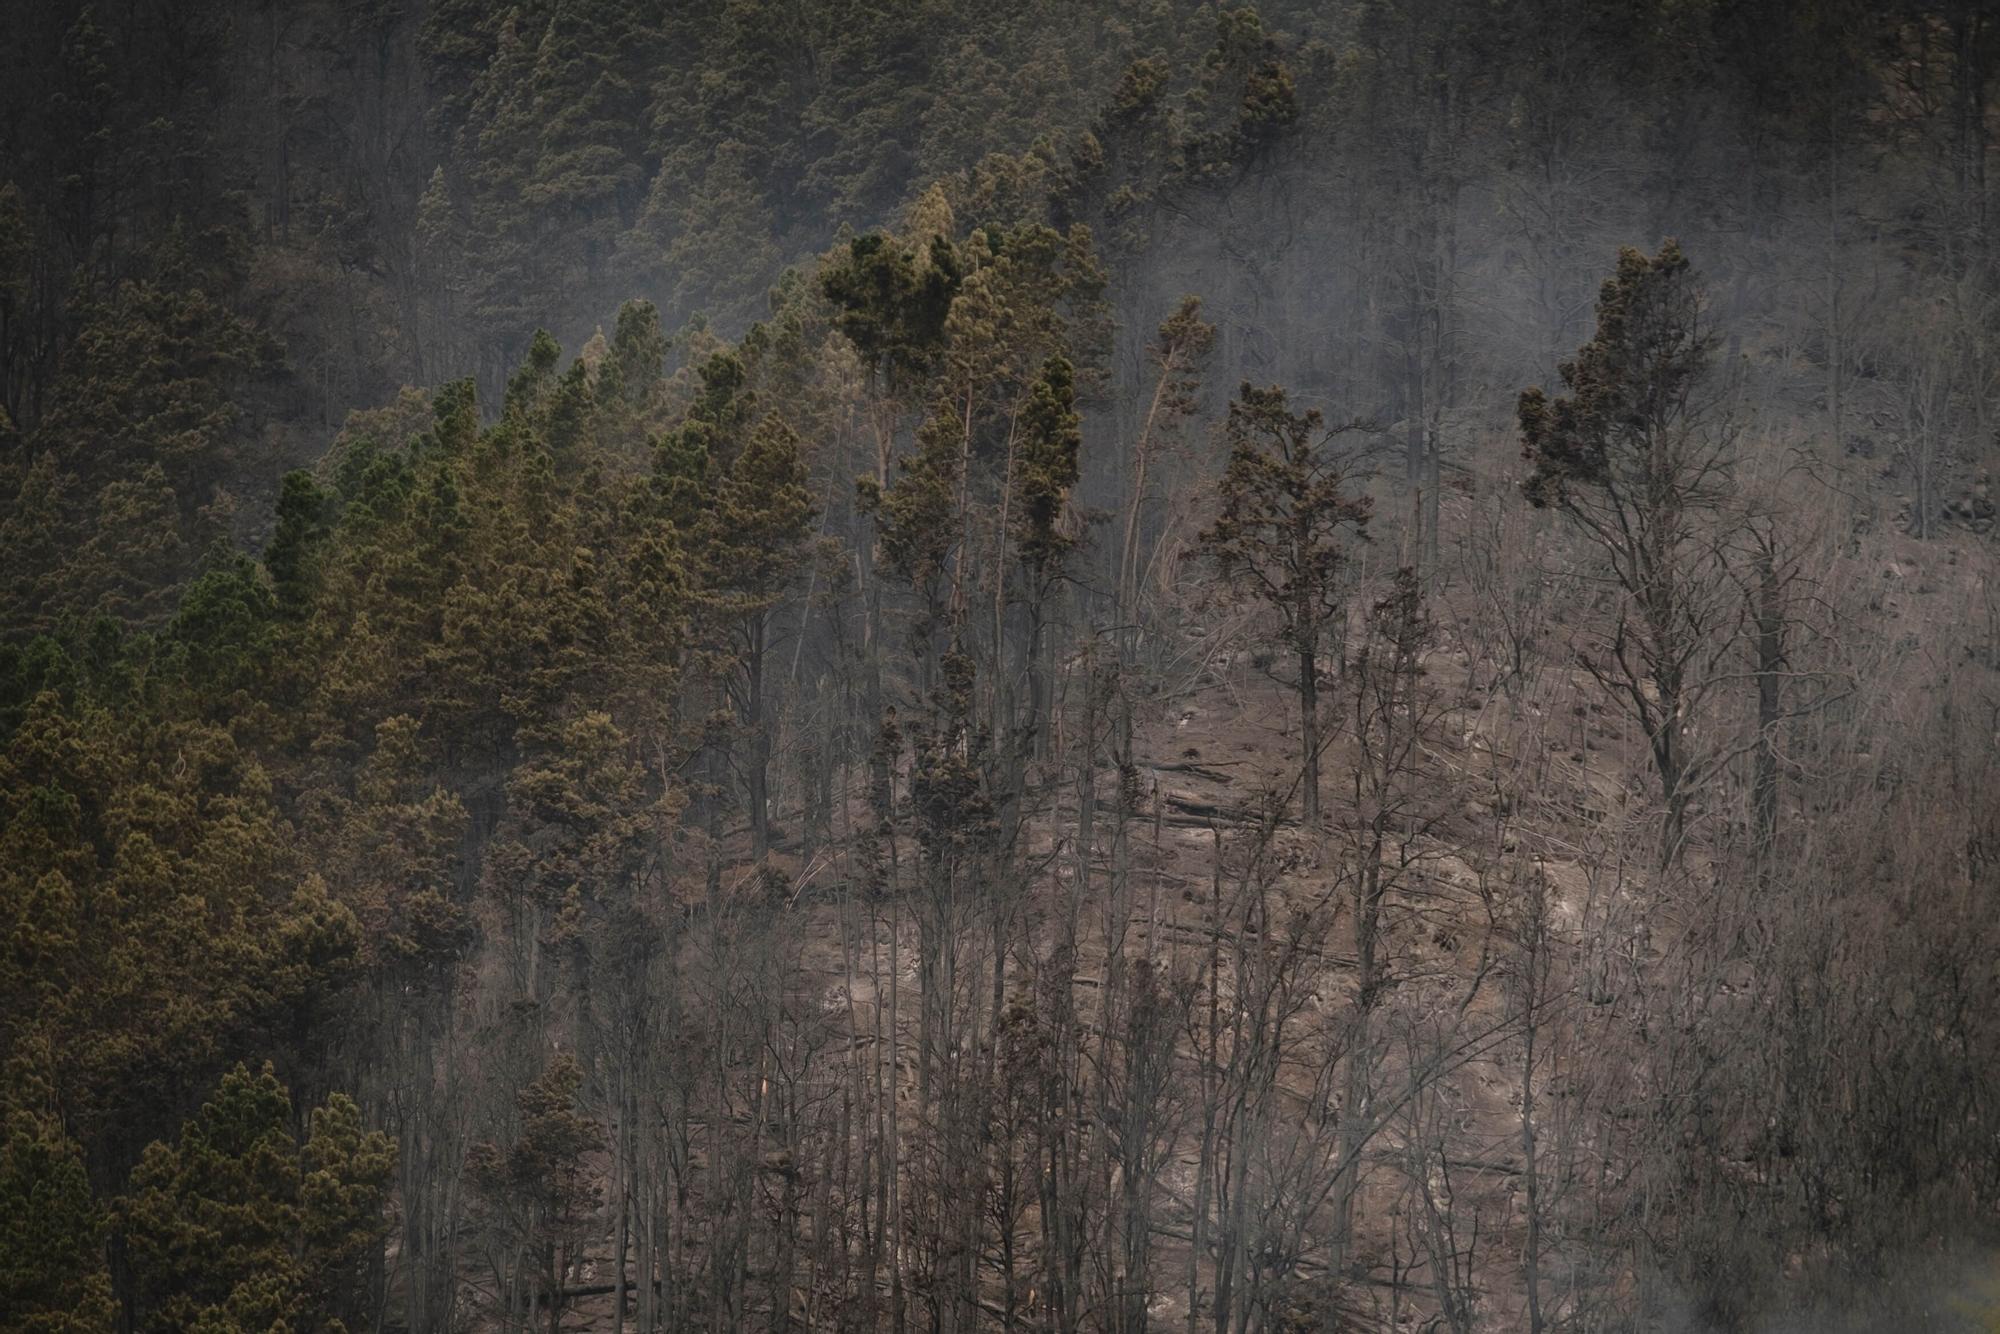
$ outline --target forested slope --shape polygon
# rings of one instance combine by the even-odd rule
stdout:
[[[1975,1],[1598,3],[1084,4],[131,2],[27,7],[0,59],[0,1327],[27,1329],[1691,1329],[1991,1327],[2000,1054],[2000,597],[1989,486],[1999,402],[2000,21]]]

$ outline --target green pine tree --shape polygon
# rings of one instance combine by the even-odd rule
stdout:
[[[358,1266],[388,1231],[383,1207],[394,1172],[395,1147],[380,1131],[363,1133],[353,1101],[337,1094],[313,1113],[305,1146],[294,1138],[291,1099],[267,1063],[259,1074],[237,1065],[172,1144],[157,1141],[145,1151],[116,1213],[133,1274],[136,1324],[149,1331],[340,1329],[341,1297],[351,1291]]]
[[[1342,612],[1346,589],[1339,577],[1349,542],[1363,537],[1370,514],[1369,500],[1350,491],[1345,464],[1318,409],[1294,414],[1281,387],[1255,388],[1246,382],[1230,407],[1226,431],[1231,453],[1220,487],[1221,509],[1200,540],[1224,577],[1277,613],[1282,641],[1295,654],[1301,723],[1303,811],[1308,824],[1318,820],[1320,756],[1318,699],[1321,650]]]
[[[91,1190],[80,1149],[51,1117],[18,1110],[6,1116],[0,1146],[0,1314],[8,1329],[27,1334],[108,1334],[116,1325],[116,1313],[103,1247],[104,1218]]]

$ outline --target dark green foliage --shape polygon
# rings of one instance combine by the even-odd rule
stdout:
[[[383,1208],[395,1165],[395,1145],[379,1132],[363,1133],[355,1103],[339,1093],[311,1114],[309,1135],[303,1146],[294,1138],[291,1099],[268,1065],[256,1076],[239,1064],[174,1142],[149,1146],[118,1209],[118,1224],[133,1270],[141,1328],[157,1331],[342,1328],[337,1317],[362,1259],[387,1231]]]
[[[1074,373],[1069,361],[1059,356],[1045,361],[1019,421],[1020,440],[1016,476],[1019,516],[1018,540],[1022,558],[1038,580],[1045,580],[1056,571],[1074,541],[1061,522],[1071,489],[1076,485],[1080,470],[1081,425],[1075,406]]]
[[[970,657],[953,650],[941,657],[941,679],[923,722],[909,729],[915,760],[911,789],[919,841],[927,858],[947,877],[960,869],[965,861],[990,848],[998,834],[993,802],[983,777],[989,741],[975,724],[973,712],[976,669]]]
[[[1280,617],[1286,642],[1301,651],[1315,650],[1344,597],[1339,578],[1349,542],[1362,533],[1371,515],[1370,502],[1352,491],[1344,458],[1331,446],[1333,437],[1317,408],[1294,414],[1281,387],[1256,388],[1245,382],[1230,408],[1227,429],[1231,452],[1221,485],[1221,511],[1201,540],[1225,576],[1247,587]]]
[[[769,605],[798,566],[798,548],[809,532],[816,511],[807,489],[805,468],[798,438],[781,420],[771,416],[753,431],[717,488],[706,535],[715,565],[712,582],[715,587],[737,590],[753,604]]]
[[[821,287],[836,309],[836,327],[854,343],[868,366],[881,372],[895,386],[928,372],[941,348],[946,319],[962,278],[958,257],[948,237],[931,237],[907,248],[883,233],[872,233],[850,241],[846,253],[821,271]]]
[[[579,914],[588,900],[617,902],[639,871],[647,852],[646,781],[643,769],[629,758],[630,741],[604,713],[587,713],[554,731],[547,752],[520,766],[509,779],[510,831],[491,853],[490,872],[514,894],[531,898],[552,917]],[[554,929],[557,940],[574,934],[578,923],[567,919]]]
[[[657,410],[664,383],[668,342],[661,327],[658,311],[649,301],[629,301],[620,307],[608,353],[596,370],[595,391],[603,412],[602,428],[608,445],[634,451],[644,443],[646,423]]]
[[[1560,369],[1568,394],[1550,401],[1538,387],[1522,392],[1517,406],[1524,454],[1535,466],[1522,488],[1532,505],[1556,509],[1595,551],[1622,597],[1603,644],[1579,655],[1586,670],[1642,728],[1652,752],[1666,810],[1662,855],[1678,856],[1692,787],[1709,777],[1713,758],[1695,752],[1686,718],[1718,684],[1716,645],[1739,614],[1729,588],[1728,544],[1718,538],[1712,521],[1733,496],[1734,428],[1711,375],[1717,342],[1704,323],[1699,290],[1680,246],[1670,240],[1653,260],[1628,247],[1598,296],[1596,336]]]
[[[1616,274],[1606,281],[1597,301],[1597,336],[1559,369],[1568,394],[1550,401],[1540,388],[1524,390],[1517,406],[1525,456],[1535,467],[1522,489],[1536,507],[1574,503],[1579,489],[1598,489],[1641,502],[1650,488],[1664,483],[1674,444],[1666,435],[1684,426],[1701,405],[1692,399],[1712,358],[1717,341],[1700,326],[1699,300],[1687,259],[1671,240],[1654,259],[1628,247],[1620,252]]]
[[[180,683],[212,697],[223,698],[254,685],[268,665],[276,604],[271,587],[255,563],[240,554],[229,554],[186,586],[174,617],[161,635],[161,668]]]
[[[582,1074],[573,1058],[562,1054],[517,1095],[518,1131],[503,1145],[488,1141],[473,1147],[469,1164],[472,1185],[483,1201],[489,1228],[518,1254],[538,1257],[537,1281],[552,1310],[560,1312],[563,1276],[581,1244],[590,1213],[600,1200],[600,1189],[589,1168],[589,1158],[603,1147],[601,1129],[577,1109]]]
[[[157,281],[127,283],[88,311],[63,381],[54,394],[46,427],[49,438],[85,461],[86,476],[101,477],[103,467],[155,461],[187,472],[196,483],[212,485],[239,466],[241,410],[235,399],[252,377],[272,369],[276,349],[208,293],[170,272]]]
[[[949,555],[958,539],[957,496],[965,444],[960,418],[945,405],[927,416],[918,434],[918,448],[899,461],[896,479],[873,499],[882,555],[888,568],[934,603]]]
[[[244,468],[248,443],[237,398],[273,366],[274,350],[251,329],[200,288],[142,281],[125,285],[93,307],[57,381],[42,426],[27,443],[33,462],[17,477],[23,500],[31,507],[10,530],[0,529],[13,579],[8,609],[13,626],[44,624],[57,604],[101,611],[135,622],[156,622],[171,604],[174,590],[214,540],[228,536],[235,505],[227,489]]]
[[[0,1052],[12,1081],[33,1074],[92,1146],[116,1159],[154,1132],[191,1082],[204,1079],[230,1044],[248,1032],[282,1023],[307,998],[337,990],[356,944],[342,912],[287,897],[286,883],[296,884],[294,849],[275,808],[269,772],[220,726],[172,717],[172,706],[189,688],[185,683],[145,706],[99,704],[80,691],[68,701],[46,687],[26,708],[0,765],[0,915],[14,947],[0,962]]]
[[[1218,13],[1215,44],[1208,56],[1206,73],[1190,99],[1196,106],[1218,102],[1239,79],[1242,90],[1234,124],[1227,130],[1251,147],[1272,138],[1294,122],[1298,114],[1295,80],[1289,68],[1276,54],[1275,48],[1255,8],[1232,9]]]
[[[1230,407],[1226,432],[1231,454],[1221,483],[1221,509],[1199,540],[1225,579],[1244,589],[1278,617],[1281,641],[1292,651],[1296,663],[1305,819],[1314,823],[1319,811],[1320,736],[1318,710],[1321,650],[1341,618],[1346,591],[1340,576],[1350,542],[1363,537],[1371,515],[1371,502],[1351,489],[1348,461],[1339,454],[1317,408],[1295,415],[1282,387],[1255,388],[1246,382]]]
[[[92,1192],[80,1150],[50,1117],[22,1111],[7,1115],[0,1145],[0,1308],[8,1327],[26,1334],[87,1334],[114,1329],[116,1313],[100,1243],[105,1223]]]
[[[274,534],[264,553],[264,564],[271,581],[276,610],[286,618],[296,620],[306,614],[319,588],[319,562],[324,544],[331,533],[332,499],[310,473],[300,470],[285,475],[276,507]]]

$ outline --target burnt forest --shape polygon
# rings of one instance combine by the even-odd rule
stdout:
[[[13,0],[0,23],[0,1334],[1995,1334],[2000,1328],[2000,11],[1993,0],[61,0]]]

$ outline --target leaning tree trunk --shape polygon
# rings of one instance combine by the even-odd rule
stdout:
[[[1308,826],[1316,825],[1319,819],[1320,745],[1318,718],[1317,646],[1310,642],[1299,650],[1299,693],[1301,716],[1303,819]]]

